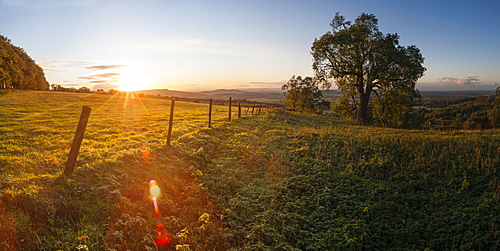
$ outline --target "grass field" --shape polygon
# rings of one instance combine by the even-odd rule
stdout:
[[[447,131],[400,130],[357,125],[335,118],[291,113],[280,110],[271,110],[262,115],[237,119],[230,123],[225,122],[228,108],[217,106],[214,128],[206,128],[206,104],[176,102],[173,146],[165,145],[170,100],[140,98],[135,97],[47,92],[0,93],[0,250],[158,250],[154,243],[157,220],[161,220],[172,238],[168,248],[177,250],[497,250],[500,246],[500,171],[500,134],[499,130],[481,131]],[[91,105],[92,111],[74,175],[70,177],[61,176],[82,105]],[[156,179],[163,193],[159,203],[162,216],[155,217],[148,189],[149,179]]]
[[[32,236],[13,236],[0,238],[8,248],[17,245],[23,249],[43,246],[50,250],[56,247],[66,247],[69,251],[75,244],[74,231],[84,231],[86,224],[89,228],[104,227],[96,225],[96,221],[106,221],[115,209],[113,205],[119,202],[121,194],[136,199],[142,197],[142,193],[148,189],[147,181],[158,176],[187,176],[172,182],[179,189],[189,189],[191,177],[187,166],[175,160],[176,156],[155,156],[155,150],[165,146],[171,100],[153,99],[141,99],[131,94],[111,96],[107,95],[49,92],[17,92],[0,94],[0,185],[4,207],[14,211],[15,226],[11,224],[10,228],[17,228],[19,234]],[[208,104],[176,102],[173,132],[173,141],[181,135],[207,126],[208,116]],[[64,181],[60,179],[83,105],[91,106],[92,110],[78,158],[76,174],[72,178]],[[39,234],[47,235],[54,228],[62,231],[60,223],[49,221],[62,218],[64,222],[68,217],[78,221],[90,220],[77,225],[84,229],[71,229],[64,233],[58,233],[48,239]],[[228,107],[213,106],[213,125],[227,123]],[[86,239],[93,245],[105,245],[101,237]],[[99,237],[101,229],[92,232]],[[140,236],[140,241],[132,240],[142,244],[144,236]],[[76,212],[83,208],[87,208],[85,212]],[[0,224],[5,228],[9,228],[9,224]],[[143,172],[142,168],[146,168],[151,172]],[[176,187],[169,183],[164,186]]]

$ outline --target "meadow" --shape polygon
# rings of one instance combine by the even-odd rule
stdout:
[[[131,241],[138,244],[131,245],[120,239],[125,237],[118,231],[103,239],[103,231],[113,227],[108,223],[119,204],[149,200],[144,193],[148,188],[148,180],[156,178],[162,186],[183,190],[174,192],[176,199],[192,189],[199,190],[192,182],[188,167],[179,162],[166,146],[171,100],[151,99],[142,99],[133,94],[106,95],[52,92],[17,92],[0,94],[0,177],[2,221],[0,225],[1,246],[9,249],[17,246],[20,251],[41,248],[48,250],[58,249],[72,250],[79,245],[84,245],[96,250],[103,250],[105,243],[117,243],[105,247],[120,250],[120,245],[144,248],[154,244],[154,229],[141,225],[143,233],[151,229],[150,235],[141,235]],[[172,136],[174,140],[181,135],[208,126],[208,104],[176,102]],[[92,110],[78,158],[75,175],[68,179],[61,177],[83,105],[91,106]],[[213,106],[213,125],[227,121],[228,108],[224,106]],[[144,218],[137,218],[132,207],[131,213],[119,215],[113,222],[123,222],[125,228],[132,222],[143,224]],[[143,207],[144,216],[151,211],[151,204],[145,203]],[[154,154],[158,148],[165,148],[161,157]],[[164,180],[160,178],[167,175],[171,180]],[[125,236],[133,234],[128,231]],[[200,212],[197,218],[205,212]]]
[[[170,100],[144,99],[121,96],[43,92],[21,92],[0,95],[0,192],[0,250],[155,250],[156,222],[160,219],[172,238],[166,250],[496,250],[500,248],[500,181],[500,131],[442,131],[390,129],[352,124],[338,118],[292,113],[279,109],[270,110],[259,116],[247,116],[229,123],[224,121],[227,115],[227,107],[217,107],[216,120],[212,129],[206,126],[207,104],[177,102],[172,147],[165,144]],[[82,105],[90,105],[92,110],[75,172],[70,178],[61,175]],[[159,201],[161,216],[155,217],[148,189],[149,179],[156,179],[163,193]]]

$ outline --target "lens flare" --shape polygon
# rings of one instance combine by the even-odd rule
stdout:
[[[149,158],[150,156],[150,152],[147,150],[146,150],[142,152],[142,156],[145,158]]]
[[[161,192],[161,190],[156,181],[157,180],[152,179],[151,181],[150,179],[149,185],[150,189],[149,187],[150,194],[152,199],[157,198],[160,196]]]
[[[163,225],[159,220],[157,223],[157,234],[155,239],[155,243],[158,245],[164,245],[168,244],[171,239],[171,238],[166,231]]]
[[[169,243],[171,239],[166,230],[159,217],[160,213],[158,203],[158,199],[161,194],[161,190],[156,181],[156,180],[152,179],[149,183],[149,188],[152,201],[153,202],[155,215],[157,216],[157,233],[155,239],[155,243],[159,246],[165,245]]]
[[[158,216],[160,216],[160,213],[159,208],[157,203],[157,199],[158,198],[154,197],[152,199],[154,206],[155,215]]]

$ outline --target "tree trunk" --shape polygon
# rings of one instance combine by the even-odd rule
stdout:
[[[361,124],[366,124],[368,121],[368,107],[370,95],[372,90],[372,86],[371,85],[367,85],[366,89],[364,94],[360,94],[360,106],[358,112],[358,116],[356,121]]]

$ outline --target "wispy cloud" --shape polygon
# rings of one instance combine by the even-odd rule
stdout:
[[[102,89],[106,90],[113,89],[120,87],[120,85],[118,85],[110,83],[100,83],[102,84],[97,84],[93,86],[93,89]]]
[[[445,77],[439,78],[434,82],[419,82],[416,87],[421,90],[494,90],[500,84],[492,82],[481,82],[478,76],[470,76],[462,78],[449,77]]]
[[[125,65],[98,65],[94,66],[88,66],[84,67],[85,69],[94,70],[102,70],[115,69],[119,69],[125,67]]]
[[[285,85],[287,81],[283,80],[285,81],[271,82],[251,82],[247,84],[243,84],[239,86],[242,88],[275,88],[279,89],[284,83]]]
[[[438,79],[439,82],[446,83],[451,83],[459,85],[468,86],[470,86],[480,84],[478,76],[471,76],[463,78],[445,77]]]
[[[93,80],[91,81],[90,82],[90,83],[95,84],[104,83],[115,82],[118,80]]]
[[[89,76],[80,77],[77,79],[94,80],[102,80],[104,79],[115,80],[122,74],[118,73],[104,73],[102,74],[97,74]]]
[[[86,64],[85,63],[80,61],[69,60],[65,61],[44,60],[42,62],[38,63],[37,64],[41,67],[42,67],[44,71],[59,72],[69,72],[75,70],[81,69],[82,65]]]
[[[94,74],[94,75],[79,77],[77,78],[79,79],[89,81],[86,83],[91,84],[91,89],[109,89],[117,87],[121,85],[114,84],[120,81],[120,77],[121,73],[118,73],[110,72],[108,73]],[[106,69],[115,69],[112,67],[107,67],[109,68],[103,67]]]

